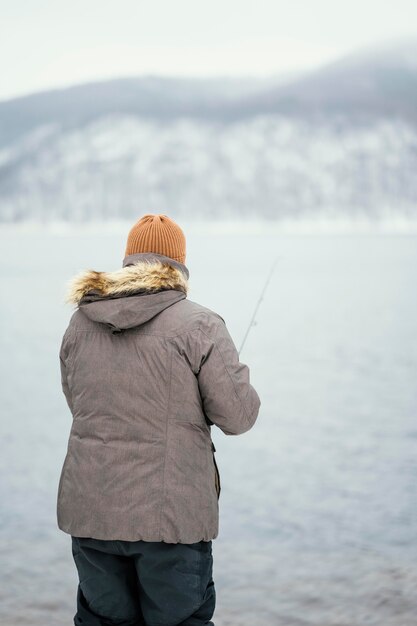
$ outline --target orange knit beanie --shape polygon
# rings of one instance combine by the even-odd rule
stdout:
[[[125,256],[138,253],[150,252],[163,255],[171,258],[181,263],[185,263],[186,251],[186,242],[184,233],[178,225],[166,215],[158,214],[146,214],[135,223],[129,232],[125,252]]]

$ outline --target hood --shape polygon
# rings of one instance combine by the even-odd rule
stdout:
[[[136,327],[150,320],[164,310],[187,296],[189,272],[185,265],[168,257],[152,253],[139,253],[126,256],[120,269],[113,271],[84,270],[73,277],[69,282],[65,302],[74,304],[91,320],[108,325],[115,334],[125,329]]]

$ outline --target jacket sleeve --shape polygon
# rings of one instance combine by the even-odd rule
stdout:
[[[60,364],[61,378],[61,386],[71,413],[73,412],[73,407],[71,393],[69,389],[67,378],[67,367],[66,365],[68,357],[69,345],[69,338],[70,332],[68,327],[62,339],[61,345],[59,353]]]
[[[257,393],[251,384],[248,366],[240,362],[237,350],[223,319],[219,317],[218,321],[207,329],[200,328],[201,334],[201,343],[200,362],[197,375],[200,393],[206,417],[228,435],[237,435],[248,431],[254,424],[257,418],[261,402]]]

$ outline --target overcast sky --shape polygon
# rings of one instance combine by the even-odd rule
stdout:
[[[0,57],[0,99],[48,88],[99,79],[148,73],[185,76],[230,75],[268,75],[314,67],[360,47],[389,40],[417,35],[417,0],[277,0],[0,0],[1,14]]]

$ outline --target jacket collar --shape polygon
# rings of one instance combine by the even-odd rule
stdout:
[[[159,260],[160,262],[169,264],[171,266],[182,271],[188,280],[189,276],[189,271],[186,265],[176,260],[166,256],[159,254],[153,253],[147,252],[149,253],[139,253],[133,254],[126,256],[123,260],[123,267],[130,266],[130,265],[145,261],[150,262]]]

